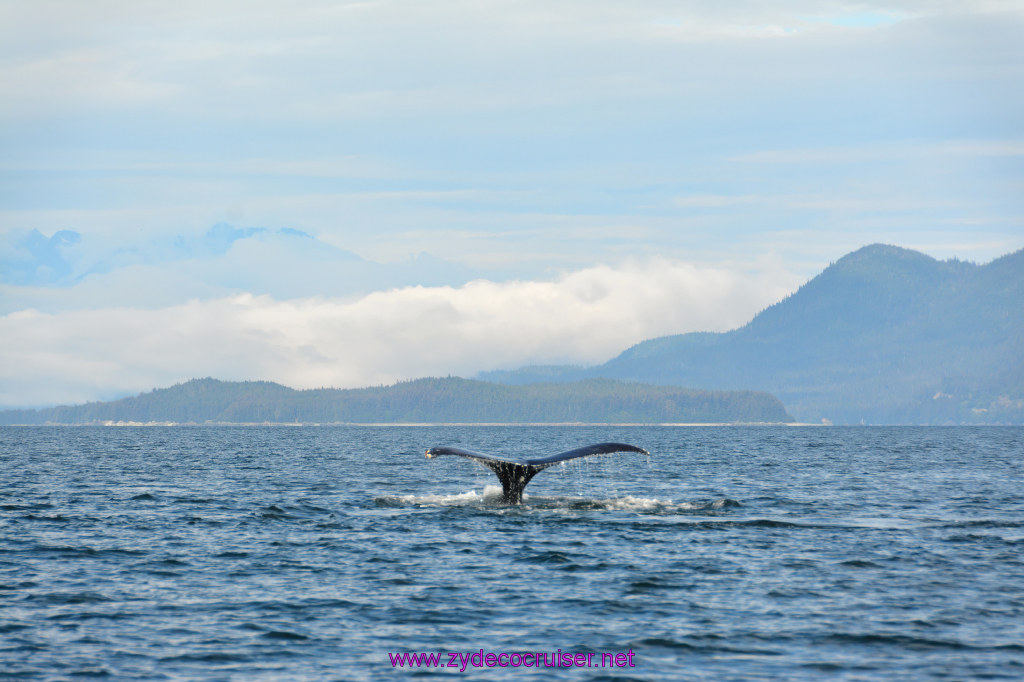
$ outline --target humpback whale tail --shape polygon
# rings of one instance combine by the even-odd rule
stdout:
[[[527,460],[503,460],[487,455],[451,447],[429,448],[425,454],[428,459],[442,455],[454,455],[474,460],[483,464],[496,473],[502,485],[502,502],[506,504],[521,504],[524,488],[537,473],[560,462],[587,456],[619,452],[633,452],[649,455],[648,451],[632,445],[620,443],[600,443],[583,447],[547,457]]]

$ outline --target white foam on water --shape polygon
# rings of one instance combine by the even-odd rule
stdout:
[[[482,492],[471,490],[465,492],[452,494],[400,495],[383,496],[375,499],[386,503],[400,505],[404,504],[413,505],[460,506],[483,503],[487,504],[500,502],[502,494],[502,487],[494,485],[486,485]]]
[[[384,496],[378,499],[387,503],[399,504],[456,506],[483,501],[484,495],[475,491],[471,490],[462,493],[452,494],[402,495]]]
[[[523,494],[523,508],[540,508],[578,510],[582,508],[627,511],[683,512],[688,511],[715,510],[741,505],[735,501],[730,499],[721,499],[710,502],[674,502],[670,499],[647,498],[630,495],[608,498],[564,497]],[[384,496],[376,499],[384,503],[398,506],[407,505],[421,505],[434,506],[501,505],[502,487],[495,485],[486,485],[481,493],[475,490],[452,494],[440,494]]]
[[[675,502],[670,499],[649,498],[626,495],[625,496],[601,499],[575,498],[547,498],[542,501],[554,506],[566,506],[572,508],[579,508],[582,504],[591,508],[614,510],[629,511],[683,512],[694,511],[717,510],[741,506],[737,501],[725,498],[709,502]]]
[[[627,495],[623,497],[600,500],[594,500],[595,503],[600,505],[604,508],[618,510],[646,510],[659,509],[674,506],[672,500],[661,500],[654,498],[646,498]]]
[[[503,488],[499,485],[487,485],[484,489],[482,497],[485,502],[499,502],[503,494]]]

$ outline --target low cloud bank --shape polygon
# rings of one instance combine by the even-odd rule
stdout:
[[[660,259],[615,266],[598,266],[565,274],[553,281],[474,281],[459,287],[408,287],[373,293],[355,300],[312,298],[283,300],[248,294],[185,303],[152,310],[118,307],[47,314],[28,309],[0,317],[0,387],[0,407],[36,406],[106,399],[202,376],[231,380],[268,379],[296,388],[369,386],[423,376],[472,375],[480,371],[538,363],[600,363],[643,339],[695,330],[726,330],[743,324],[764,307],[782,298],[799,284],[793,275],[770,268],[755,272],[706,267]]]

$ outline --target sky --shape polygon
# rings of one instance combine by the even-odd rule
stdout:
[[[1022,0],[734,0],[564,0],[416,1],[119,0],[0,0],[0,409],[112,399],[200,377],[273,380],[295,388],[381,385],[422,376],[466,375],[533,364],[599,364],[644,339],[670,334],[735,329],[850,251],[877,241],[981,263],[1024,247],[1024,6]]]

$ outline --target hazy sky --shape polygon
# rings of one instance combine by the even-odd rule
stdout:
[[[1021,0],[533,1],[126,1],[0,0],[0,407],[45,405],[116,397],[201,376],[275,380],[294,387],[368,385],[427,375],[463,374],[531,363],[595,363],[653,335],[735,328],[849,251],[877,240],[980,263],[1024,246],[1024,4]]]

